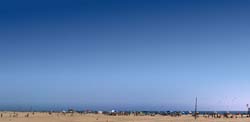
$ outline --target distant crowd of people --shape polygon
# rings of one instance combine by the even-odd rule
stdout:
[[[179,117],[183,115],[181,112],[175,112],[166,114],[160,113],[152,113],[134,112],[102,112],[101,114],[105,115],[110,116],[146,116],[157,116],[155,115],[164,116]],[[243,113],[232,114],[230,113],[225,113],[221,114],[217,113],[208,113],[198,114],[200,113],[195,114],[189,113],[191,114],[184,114],[187,115],[191,115],[195,117],[195,116],[199,118],[199,117],[210,118],[246,118],[250,117],[249,114]],[[19,115],[19,112],[7,112],[5,113],[0,113],[0,116],[1,118],[6,117],[12,118],[23,117],[28,118],[34,116],[35,116],[35,112],[28,112],[24,114]],[[72,111],[68,112],[62,111],[64,112],[40,112],[46,114],[50,116],[54,115],[59,117],[60,116],[74,116],[74,114],[81,115],[85,114],[89,114],[89,113],[80,112],[78,112]],[[90,114],[100,114],[101,113],[95,112],[90,113]]]

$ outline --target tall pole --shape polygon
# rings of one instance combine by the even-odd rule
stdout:
[[[249,109],[250,111],[249,105],[250,104],[245,105],[247,106],[247,117],[249,117],[250,112]]]
[[[196,120],[197,118],[197,98],[196,96],[195,103],[195,116],[194,114]]]

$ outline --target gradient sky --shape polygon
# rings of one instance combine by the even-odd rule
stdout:
[[[198,96],[199,110],[246,110],[246,104],[250,102],[250,13],[250,1],[234,0],[193,0],[189,1],[175,0],[75,0],[7,0],[0,3],[0,108],[9,107],[47,106],[72,107],[79,107],[91,109],[132,109],[155,110],[193,110],[195,97]]]

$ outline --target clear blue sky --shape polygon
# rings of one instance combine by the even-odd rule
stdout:
[[[245,0],[167,0],[72,0],[42,0],[38,1],[30,0],[8,0],[0,2],[0,108],[18,106],[18,107],[39,106],[81,107],[85,109],[110,109],[114,108],[121,109],[186,110],[193,110],[194,98],[198,96],[200,110],[245,110],[245,105],[250,102],[250,34],[250,2]]]

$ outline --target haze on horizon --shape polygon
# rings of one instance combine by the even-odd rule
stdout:
[[[249,33],[250,19],[250,1],[244,0],[193,0],[189,1],[179,0],[73,0],[41,0],[37,1],[27,0],[9,0],[0,2],[0,104],[0,108],[18,106],[80,106],[84,108],[103,108],[107,109],[116,108],[130,109],[183,110],[193,110],[195,96],[198,96],[199,104],[199,110],[246,110],[246,104],[250,102],[250,74],[250,37]]]

